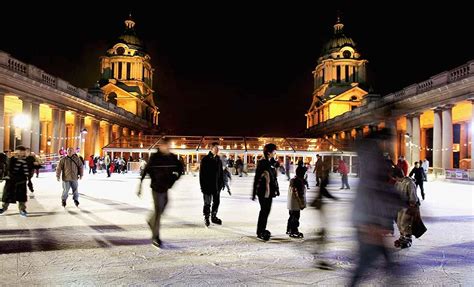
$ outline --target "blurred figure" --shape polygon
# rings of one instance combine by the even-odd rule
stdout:
[[[422,199],[425,200],[425,195],[424,190],[423,183],[426,179],[426,175],[423,168],[421,167],[419,162],[415,162],[415,167],[413,168],[408,176],[410,177],[414,176],[415,180],[416,187],[415,192],[417,191],[419,185],[421,191]]]
[[[2,180],[7,174],[8,159],[7,154],[6,152],[0,152],[0,180]]]
[[[350,189],[350,187],[348,183],[348,168],[344,160],[340,159],[338,165],[338,171],[341,175],[342,184],[340,189],[344,189],[344,186],[346,189]]]
[[[243,162],[241,158],[239,157],[241,156],[238,156],[236,162],[235,160],[235,164],[236,174],[234,175],[239,175],[239,177],[242,177]]]
[[[104,159],[104,163],[107,174],[107,177],[110,177],[111,176],[110,167],[111,161],[110,157],[108,153],[106,153]]]
[[[287,233],[290,237],[295,238],[302,238],[304,237],[303,233],[299,232],[298,228],[300,224],[299,222],[300,216],[300,211],[306,207],[306,190],[307,182],[305,178],[306,173],[306,169],[303,165],[301,160],[301,168],[297,167],[295,177],[290,180],[287,205],[289,212],[289,217],[287,225]]]
[[[290,157],[286,157],[285,166],[285,173],[288,181],[290,181],[291,175],[290,176],[291,163],[291,159]]]
[[[428,175],[429,167],[429,163],[428,159],[425,158],[422,162],[421,165],[425,173],[425,175]],[[427,181],[427,178],[424,180]]]
[[[27,198],[27,183],[30,173],[30,169],[26,160],[26,148],[22,146],[18,146],[16,149],[16,154],[9,159],[8,166],[8,175],[3,179],[7,179],[4,189],[2,197],[2,208],[0,208],[0,215],[4,213],[8,208],[10,204],[18,202],[18,207],[20,212],[20,216],[25,217],[27,216],[26,206]]]
[[[297,166],[295,173],[298,173],[303,175],[304,183],[307,188],[309,188],[309,184],[307,180],[307,174],[306,174],[308,169],[307,168],[304,164],[302,160],[299,160]]]
[[[38,164],[35,156],[34,153],[31,152],[30,148],[27,147],[26,150],[26,157],[25,159],[27,163],[29,171],[28,182],[27,184],[29,191],[33,193],[34,191],[32,180],[31,180],[34,174],[34,171]]]
[[[149,175],[151,179],[151,185],[154,207],[154,212],[148,221],[148,224],[152,233],[152,245],[158,248],[162,246],[160,235],[160,220],[168,202],[168,191],[180,177],[182,175],[184,167],[174,154],[170,152],[169,140],[165,137],[158,147],[158,151],[152,155],[142,172],[138,191],[136,195],[141,196],[141,190],[142,182],[146,175]]]
[[[224,184],[227,189],[228,194],[231,195],[231,193],[229,183],[230,182],[232,178],[231,173],[227,167],[224,167],[223,172],[224,180]]]
[[[393,221],[394,217],[403,205],[398,194],[393,185],[389,183],[391,171],[389,166],[387,165],[381,148],[382,140],[390,140],[390,136],[386,130],[382,130],[356,142],[356,148],[360,161],[360,181],[354,201],[353,213],[352,217],[354,226],[356,229],[358,244],[358,256],[359,260],[351,281],[350,286],[356,286],[368,269],[370,269],[379,257],[385,258],[385,269],[387,273],[393,273],[394,271],[388,250],[385,245],[384,239],[393,227]]]
[[[199,174],[200,176],[200,184],[203,195],[204,204],[203,208],[204,222],[207,228],[210,224],[209,217],[211,216],[211,222],[218,225],[222,225],[222,220],[217,217],[218,210],[220,203],[220,193],[224,188],[224,176],[222,162],[218,154],[219,152],[219,145],[216,141],[211,144],[211,149],[207,155],[201,161]],[[212,203],[212,214],[211,211],[211,201]]]
[[[277,177],[277,168],[279,167],[279,163],[275,159],[277,146],[275,144],[269,143],[264,146],[263,154],[263,158],[258,161],[255,175],[253,187],[252,200],[255,200],[258,195],[259,205],[260,203],[260,209],[257,226],[257,238],[267,242],[271,236],[271,232],[266,229],[269,214],[270,214],[273,198],[280,195]]]
[[[89,167],[89,175],[92,172],[94,175],[96,172],[96,162],[95,162],[96,160],[93,155],[90,155],[88,163]]]

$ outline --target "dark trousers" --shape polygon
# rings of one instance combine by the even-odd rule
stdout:
[[[260,209],[258,220],[257,229],[257,235],[261,233],[266,230],[267,223],[269,214],[270,214],[272,202],[272,198],[259,197]]]
[[[110,165],[106,165],[107,178],[108,177],[112,176],[111,175],[110,170]]]
[[[287,232],[294,234],[299,232],[298,228],[300,224],[299,223],[300,215],[300,211],[298,210],[290,210],[289,213],[289,217],[287,225]]]
[[[348,179],[348,175],[346,174],[342,174],[342,184],[341,188],[347,187],[345,188],[349,189],[350,188],[349,186]]]
[[[39,176],[39,168],[35,168],[37,169],[34,169],[34,174],[35,172],[37,179]]]
[[[33,173],[30,173],[29,177],[28,175],[28,180],[27,185],[30,192],[34,192],[33,184],[31,180],[33,176]]]
[[[322,180],[318,173],[316,173],[316,186],[319,186],[321,181],[322,181]]]
[[[148,223],[152,232],[152,239],[159,239],[160,223],[161,216],[163,213],[165,209],[168,202],[168,196],[167,192],[160,192],[152,191],[152,193],[154,204],[154,212],[149,219]]]
[[[423,200],[425,197],[423,182],[422,178],[421,180],[417,180],[415,181],[416,187],[417,190],[418,188],[419,185],[421,192]]]
[[[220,201],[220,191],[210,194],[203,194],[204,204],[203,211],[203,215],[207,217],[211,214],[211,201],[212,203],[212,216],[216,216],[219,207]]]

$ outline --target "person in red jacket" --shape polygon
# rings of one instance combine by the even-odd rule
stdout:
[[[400,156],[400,157],[397,163],[397,167],[401,169],[404,173],[404,176],[406,176],[408,175],[408,171],[409,167],[408,162],[406,161],[404,156]]]
[[[344,189],[344,186],[346,189],[350,189],[350,187],[348,183],[348,168],[344,160],[340,159],[338,165],[338,171],[341,175],[342,183],[342,185],[340,189]]]

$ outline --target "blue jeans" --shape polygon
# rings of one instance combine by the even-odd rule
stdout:
[[[65,201],[67,200],[68,196],[69,189],[72,189],[73,195],[73,199],[74,201],[78,201],[79,197],[78,188],[78,181],[63,181],[62,185],[63,187],[62,200]]]

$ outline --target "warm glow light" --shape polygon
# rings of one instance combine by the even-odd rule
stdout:
[[[23,129],[29,127],[31,122],[31,118],[27,115],[23,114],[18,114],[14,116],[13,120],[13,124],[15,127]]]

